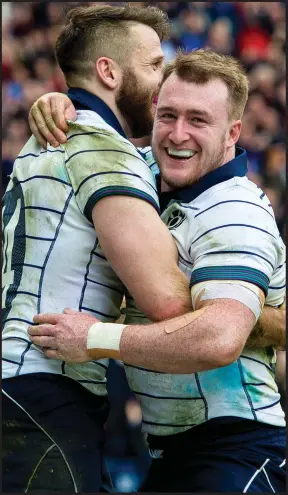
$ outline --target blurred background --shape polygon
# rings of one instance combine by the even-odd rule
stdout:
[[[238,58],[248,71],[250,83],[250,97],[244,116],[241,137],[239,142],[248,152],[250,178],[265,191],[274,209],[281,235],[285,236],[284,215],[285,166],[285,142],[286,72],[285,63],[286,33],[285,18],[285,2],[135,2],[135,6],[154,4],[167,11],[172,23],[172,37],[162,43],[166,60],[174,59],[178,46],[187,51],[202,47],[209,47],[220,53],[231,54]],[[3,115],[2,166],[3,181],[5,186],[15,158],[30,135],[27,120],[28,110],[35,100],[44,93],[54,91],[66,92],[67,88],[62,73],[55,63],[53,47],[61,28],[66,10],[83,2],[38,2],[2,2],[2,111]],[[104,4],[109,2],[88,2],[89,5],[95,3]],[[121,5],[125,2],[110,2]]]
[[[249,163],[249,176],[267,195],[273,207],[281,236],[285,237],[285,219],[284,215],[286,151],[285,142],[286,77],[285,56],[286,45],[285,2],[129,2],[139,6],[156,5],[167,12],[172,24],[172,36],[161,44],[167,61],[174,59],[178,46],[187,51],[197,48],[209,47],[219,53],[230,54],[239,59],[247,70],[250,82],[250,95],[243,120],[243,127],[239,144],[247,150]],[[27,118],[30,107],[39,96],[52,91],[67,92],[63,75],[55,61],[53,46],[59,34],[67,10],[84,2],[41,2],[2,2],[2,120],[3,124],[2,157],[2,176],[5,189],[15,159],[30,135]],[[109,398],[114,405],[107,426],[106,460],[117,492],[129,492],[137,489],[149,465],[144,439],[141,435],[141,413],[137,402],[127,387],[123,368],[120,363],[111,362]],[[88,2],[89,5],[98,4],[109,4],[109,2]],[[110,2],[121,6],[125,2]]]

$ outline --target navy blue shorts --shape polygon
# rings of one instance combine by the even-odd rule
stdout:
[[[100,492],[103,463],[104,423],[108,417],[108,398],[95,396],[75,381],[64,376],[45,373],[36,373],[2,380],[2,492],[46,491],[81,492]]]
[[[152,463],[147,480],[141,488],[141,492],[180,492],[184,493],[203,492],[209,493],[222,492],[236,492],[240,493],[259,492],[271,492],[280,493],[285,492],[286,469],[285,454],[285,441],[286,433],[284,427],[278,427],[243,419],[229,417],[213,419],[186,432],[166,437],[148,435],[148,440],[152,457]]]

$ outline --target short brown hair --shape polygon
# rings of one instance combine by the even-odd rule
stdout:
[[[56,42],[55,51],[58,63],[68,82],[71,77],[81,78],[90,76],[95,62],[100,57],[105,56],[111,58],[121,65],[129,60],[129,54],[133,49],[133,43],[129,39],[129,24],[134,23],[140,23],[151,27],[157,34],[160,40],[164,39],[169,35],[170,24],[166,13],[155,7],[150,6],[146,8],[129,6],[91,5],[93,6],[80,6],[70,10],[66,17],[67,23]]]
[[[209,49],[198,49],[186,54],[179,51],[175,59],[167,64],[165,68],[162,83],[174,72],[180,78],[186,81],[198,84],[204,84],[215,78],[219,79],[225,83],[228,89],[229,101],[229,106],[228,111],[229,119],[241,119],[248,99],[249,83],[245,71],[237,60],[233,56],[221,55],[216,53]]]

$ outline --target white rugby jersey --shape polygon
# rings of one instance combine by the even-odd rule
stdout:
[[[116,117],[103,101],[83,90],[73,89],[69,94],[79,109],[76,123],[71,123],[67,142],[56,149],[49,146],[46,150],[41,149],[35,138],[31,137],[16,159],[10,181],[4,198],[3,221],[4,230],[3,267],[3,330],[2,334],[3,378],[8,378],[24,374],[38,372],[58,373],[74,379],[99,396],[106,394],[106,371],[108,360],[95,361],[84,364],[71,364],[46,358],[40,348],[32,344],[27,333],[27,328],[35,314],[47,312],[61,313],[66,306],[89,313],[104,321],[113,322],[119,317],[124,288],[103,254],[91,219],[91,212],[96,202],[105,195],[118,194],[129,195],[141,198],[158,208],[158,199],[154,177],[145,161],[125,136]]]
[[[243,280],[259,286],[266,293],[266,304],[277,306],[283,302],[285,291],[285,248],[277,228],[272,208],[268,199],[259,188],[244,176],[247,171],[246,152],[238,148],[236,158],[220,168],[202,178],[198,183],[188,188],[160,195],[162,218],[176,241],[179,253],[179,266],[191,279],[191,285],[207,280]],[[126,372],[131,388],[141,403],[143,418],[143,427],[146,432],[156,435],[167,435],[179,433],[213,418],[225,416],[236,416],[284,427],[284,414],[280,405],[280,397],[275,380],[276,353],[274,347],[263,349],[244,349],[238,360],[227,367],[191,374],[171,374],[156,372],[126,364]],[[132,301],[128,299],[127,318],[124,323],[137,323],[137,310],[131,311]],[[157,169],[150,155],[150,165]],[[146,159],[150,152],[146,148]]]

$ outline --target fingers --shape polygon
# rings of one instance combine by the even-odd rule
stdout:
[[[40,145],[45,149],[47,148],[47,143],[46,139],[44,139],[39,131],[35,121],[30,111],[28,118],[30,129],[32,133],[35,137]]]
[[[44,324],[40,324],[42,325],[29,326],[28,329],[28,334],[31,336],[54,336],[55,334],[55,327],[54,325]]]
[[[63,358],[61,354],[57,351],[53,349],[48,348],[44,348],[43,351],[46,357],[53,359],[62,360],[63,360]]]
[[[56,107],[54,102],[53,109],[54,115],[52,113],[52,102],[50,103],[51,100],[46,101],[44,98],[38,101],[38,106],[41,113],[42,119],[44,118],[45,129],[43,128],[47,134],[50,130],[50,132],[53,137],[54,142],[62,143],[67,141],[65,133],[60,129],[59,130],[54,121],[54,116],[58,114],[58,112],[62,113],[64,118],[64,109],[62,103],[62,109],[60,106],[59,111]],[[54,146],[53,142],[47,137],[47,140]],[[40,120],[38,126],[40,128]],[[37,121],[35,117],[33,118]]]
[[[42,114],[42,110],[40,110],[40,101],[33,104],[30,113],[34,120],[35,124],[37,128],[37,135],[34,136],[38,139],[39,133],[42,137],[42,141],[44,139],[49,142],[52,146],[56,147],[59,146],[59,142],[50,131],[50,127],[54,128],[50,121],[54,122],[52,118],[49,104],[44,103],[44,108],[43,113],[45,116],[45,121]],[[54,123],[55,129],[56,127]],[[49,126],[48,124],[49,121]]]
[[[74,314],[78,314],[80,312],[78,311],[73,310],[70,308],[64,308],[63,313],[66,314],[72,314],[70,315]]]
[[[54,337],[40,336],[31,336],[30,334],[30,338],[33,343],[34,344],[39,346],[44,347],[50,348],[56,350],[58,347],[56,341]]]
[[[43,324],[47,323],[53,325],[57,324],[60,320],[62,315],[61,314],[47,313],[42,313],[44,314],[39,314],[34,316],[33,318],[33,322],[37,324]]]
[[[51,97],[51,111],[52,117],[55,123],[55,125],[59,130],[59,136],[60,142],[65,142],[67,141],[65,133],[67,133],[69,129],[69,127],[66,121],[65,116],[65,111],[66,107],[65,102],[66,100],[62,99],[62,98],[58,100],[57,96],[55,96]],[[65,140],[65,141],[62,141],[61,138]],[[60,131],[62,130],[63,132]]]
[[[69,120],[74,121],[77,119],[77,113],[74,106],[70,100],[69,106],[66,108],[65,113],[65,120]]]

